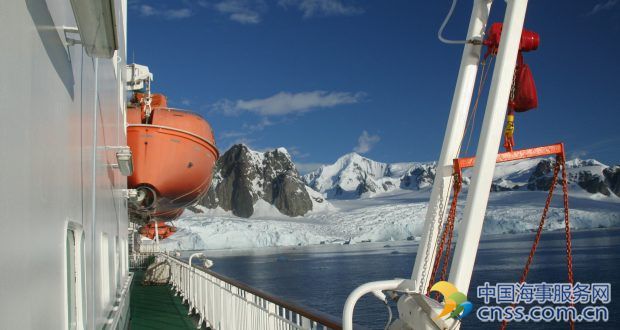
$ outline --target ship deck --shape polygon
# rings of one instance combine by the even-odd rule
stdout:
[[[130,310],[132,330],[151,329],[195,329],[197,322],[187,315],[188,306],[184,305],[180,297],[174,295],[174,291],[171,291],[170,285],[154,286],[145,286],[141,284],[145,273],[141,270],[135,270],[131,290]]]

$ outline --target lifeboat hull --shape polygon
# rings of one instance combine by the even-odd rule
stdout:
[[[127,116],[128,120],[127,139],[133,155],[134,174],[128,178],[128,187],[139,190],[148,195],[144,202],[134,207],[135,211],[147,216],[142,218],[156,218],[164,220],[173,220],[181,214],[184,207],[194,204],[206,193],[211,183],[212,172],[220,153],[215,146],[211,127],[203,118],[196,114],[180,110],[165,108],[157,108],[152,111],[152,121],[148,124],[143,123],[142,108],[129,108]]]

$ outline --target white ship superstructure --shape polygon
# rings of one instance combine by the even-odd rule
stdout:
[[[0,320],[2,329],[82,329],[125,328],[127,320],[128,269],[127,248],[128,215],[125,194],[126,178],[119,169],[116,154],[126,145],[125,126],[125,92],[124,73],[126,54],[126,1],[27,0],[23,1],[3,1],[0,5],[0,45],[0,60],[2,71],[0,78],[0,135],[1,165],[0,212],[2,220],[0,266]]]

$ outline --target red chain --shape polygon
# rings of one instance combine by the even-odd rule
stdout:
[[[436,255],[431,274],[431,279],[426,293],[430,293],[430,290],[433,285],[435,280],[437,277],[442,256],[444,257],[442,273],[441,274],[441,280],[445,279],[446,270],[451,250],[451,245],[453,234],[454,224],[456,216],[456,211],[458,199],[462,184],[462,177],[458,174],[453,175],[454,185],[453,183],[454,191],[454,195],[451,204],[451,206],[446,223],[444,226],[439,245]],[[447,246],[445,257],[444,254],[444,249]],[[446,245],[446,237],[448,237],[447,245]]]
[[[568,187],[566,169],[565,159],[563,155],[557,160],[562,163],[562,183],[564,199],[564,216],[565,224],[566,244],[567,262],[568,280],[571,285],[571,300],[570,305],[574,307],[574,297],[572,291],[572,286],[574,283],[573,265],[572,258],[572,240],[571,236],[569,215],[568,194]],[[574,330],[575,325],[573,319],[570,319],[570,329]]]
[[[532,246],[526,263],[522,274],[520,278],[519,283],[523,283],[525,282],[536,251],[538,245],[540,240],[544,225],[552,199],[559,172],[560,165],[557,161],[554,169],[553,176],[551,184],[541,218],[537,231],[534,242]],[[503,319],[500,329],[505,330],[508,322]],[[516,304],[512,304],[513,309]]]
[[[459,193],[460,193],[461,189],[462,180],[455,178],[454,194],[450,211],[447,223],[448,236],[448,240],[446,243],[446,252],[443,261],[442,270],[441,274],[440,281],[444,281],[446,279],[446,275],[451,254],[452,241],[454,232],[454,226],[456,215],[456,211]]]
[[[572,269],[572,253],[569,215],[568,196],[568,187],[566,171],[565,159],[563,155],[557,156],[552,182],[547,199],[539,225],[535,239],[523,272],[519,282],[523,284],[526,280],[537,246],[539,242],[550,205],[560,169],[561,166],[562,171],[562,181],[564,209],[564,214],[566,238],[567,266],[568,268],[568,280],[572,285],[574,282],[574,277]],[[500,329],[505,330],[507,326],[507,322],[505,319],[501,325]],[[574,320],[570,319],[570,329],[574,330]],[[571,306],[574,306],[573,297],[571,292]],[[512,304],[513,309],[516,304]]]

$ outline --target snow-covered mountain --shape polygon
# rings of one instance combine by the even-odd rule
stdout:
[[[389,191],[399,188],[419,189],[431,186],[435,173],[434,164],[414,163],[400,163],[388,164],[372,160],[355,153],[349,153],[339,158],[334,164],[322,166],[318,169],[305,175],[304,180],[309,187],[324,194],[328,198],[337,198],[341,199],[356,198],[362,196],[370,197],[377,193]]]
[[[263,153],[253,151],[242,145],[237,145],[226,152],[218,162],[212,187],[202,203],[186,212],[175,224],[179,230],[176,234],[160,243],[163,249],[212,249],[307,245],[329,243],[352,244],[371,241],[376,242],[417,239],[421,234],[430,190],[435,174],[435,165],[431,163],[402,163],[388,164],[374,161],[356,154],[347,154],[331,165],[324,166],[302,178],[298,174],[288,153],[282,148]],[[536,231],[553,172],[554,160],[549,158],[498,164],[495,170],[491,195],[483,229],[483,234],[506,234]],[[576,230],[620,227],[620,166],[608,166],[595,160],[574,159],[566,163],[570,185],[571,227]],[[544,230],[563,230],[564,220],[563,200],[556,197],[552,202]],[[471,170],[465,170],[465,194],[467,189]],[[458,205],[457,214],[462,214],[464,198]],[[303,214],[303,218],[286,216]]]
[[[355,153],[346,154],[330,165],[325,165],[301,178],[288,152],[283,147],[265,152],[254,151],[241,144],[230,148],[216,164],[212,186],[200,203],[207,208],[231,213],[235,216],[247,218],[265,215],[300,216],[331,208],[330,201],[373,198],[402,191],[413,191],[428,192],[432,186],[435,175],[435,163],[406,162],[389,164],[372,160]],[[582,194],[586,198],[620,198],[620,166],[610,167],[595,160],[574,159],[567,162],[567,172],[572,194]],[[492,192],[517,191],[549,191],[555,162],[553,158],[545,158],[498,164],[494,173],[494,180],[491,188]],[[464,182],[466,190],[470,180],[471,169],[464,170]]]
[[[322,166],[313,172],[306,174],[303,178],[307,185],[321,193],[329,199],[334,198],[339,199],[368,198],[399,189],[420,190],[431,188],[435,175],[435,163],[400,163],[388,164],[374,161],[354,153],[350,153],[339,158],[334,164]],[[553,158],[534,159],[498,164],[495,170],[493,184],[491,188],[493,192],[516,190],[549,190],[552,180],[553,169],[555,162]],[[567,174],[569,183],[590,194],[600,194],[604,196],[620,195],[620,166],[610,167],[595,160],[574,159],[567,162]],[[471,169],[464,171],[464,185],[470,182]]]

